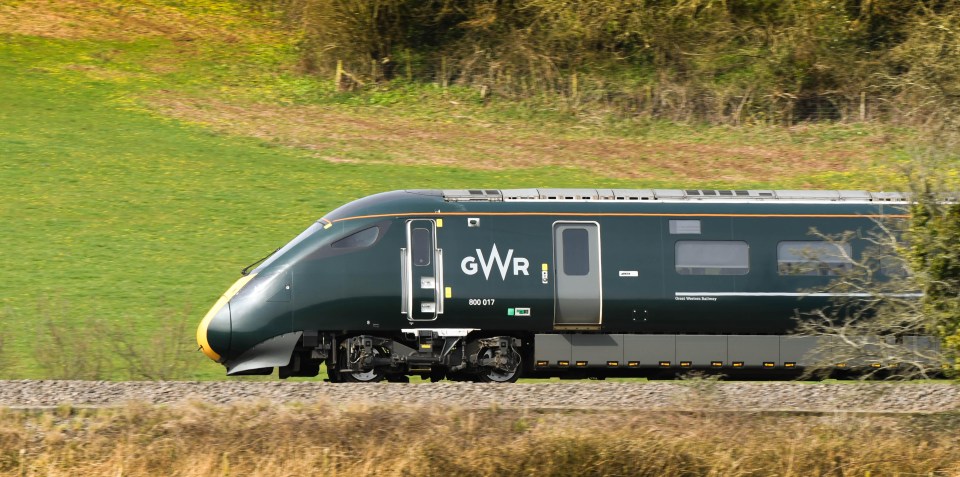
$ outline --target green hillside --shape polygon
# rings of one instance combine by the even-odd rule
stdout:
[[[298,67],[297,38],[279,22],[231,1],[21,1],[0,4],[0,219],[4,224],[0,239],[5,268],[0,285],[1,378],[130,378],[155,377],[214,378],[223,372],[194,350],[193,330],[202,315],[245,266],[287,241],[321,215],[342,203],[375,192],[400,188],[545,187],[895,188],[896,155],[907,132],[875,124],[810,124],[789,128],[773,126],[730,127],[566,114],[502,100],[484,101],[473,88],[424,83],[385,84],[351,92],[337,92],[330,78],[304,74]]]

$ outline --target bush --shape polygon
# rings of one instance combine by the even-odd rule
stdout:
[[[53,379],[72,379],[99,380],[108,378],[111,373],[111,364],[108,352],[113,348],[106,338],[110,330],[110,324],[100,319],[87,319],[79,323],[68,321],[71,311],[67,303],[58,299],[52,299],[40,303],[38,314],[40,318],[33,345],[34,359],[46,377]]]
[[[120,329],[114,330],[110,335],[114,344],[113,349],[120,357],[124,374],[131,379],[161,380],[187,379],[202,361],[198,357],[192,317],[188,311],[179,316],[172,313],[164,315],[164,324],[147,339],[136,339],[129,334],[128,330]]]
[[[398,0],[274,0],[265,2],[249,0],[260,9],[272,9],[299,33],[302,67],[307,72],[332,77],[340,61],[352,80],[348,88],[398,79],[475,87],[484,95],[548,104],[571,111],[596,110],[678,120],[694,120],[736,124],[744,122],[796,123],[800,121],[888,119],[922,121],[945,100],[954,105],[960,72],[960,50],[957,35],[960,3],[923,0],[824,1],[820,0],[586,0],[575,2],[552,0],[467,1],[461,2]]]
[[[73,311],[60,300],[52,300],[40,307],[39,314],[42,318],[33,344],[34,358],[45,378],[56,379],[100,380],[105,379],[170,380],[190,378],[201,361],[197,356],[193,331],[193,318],[187,310],[182,315],[170,311],[160,312],[164,324],[145,337],[135,333],[128,322],[120,324],[97,318],[89,318],[78,321],[71,317]]]
[[[907,242],[906,251],[911,269],[915,273],[918,286],[924,292],[921,304],[925,322],[930,332],[941,338],[945,361],[955,372],[960,371],[960,204],[955,196],[949,198],[954,202],[943,202],[944,196],[933,193],[928,183],[915,195],[921,199],[913,206],[911,225],[906,235]]]

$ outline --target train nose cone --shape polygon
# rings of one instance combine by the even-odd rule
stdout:
[[[204,317],[197,329],[197,341],[204,354],[214,361],[221,362],[221,354],[231,350],[232,317],[230,301],[256,274],[250,274],[239,279],[225,292]]]
[[[230,305],[228,301],[221,300],[207,313],[197,330],[197,341],[203,353],[213,360],[219,362],[221,361],[221,354],[230,350],[230,338],[232,325]]]
[[[211,321],[207,333],[209,346],[219,354],[223,354],[230,350],[231,345],[232,317],[231,306],[229,302],[220,309]]]

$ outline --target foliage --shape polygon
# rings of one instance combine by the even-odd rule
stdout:
[[[890,90],[892,94],[890,100],[899,103],[898,111],[915,124],[921,124],[933,134],[945,132],[947,137],[952,137],[960,126],[960,37],[960,1],[942,2],[918,2],[922,7],[905,17],[900,35],[902,41],[891,44],[887,54],[889,67],[880,77],[881,81],[877,88]],[[927,139],[942,149],[945,144],[944,139],[932,136]]]
[[[838,2],[821,0],[584,0],[573,2],[553,0],[468,1],[464,2],[397,0],[248,0],[259,9],[274,10],[301,38],[299,45],[304,71],[331,76],[339,60],[355,80],[349,87],[398,79],[469,86],[480,90],[480,94],[563,107],[572,111],[607,110],[627,115],[727,123],[764,122],[792,124],[799,121],[887,119],[900,120],[905,116],[919,122],[945,98],[954,103],[960,45],[956,33],[960,2],[921,0],[847,0]]]
[[[953,371],[960,371],[960,245],[960,204],[955,196],[934,195],[927,187],[913,208],[911,226],[906,235],[906,255],[910,261],[909,265],[917,277],[917,281],[923,292],[922,309],[928,330],[941,338],[946,362],[952,364]]]

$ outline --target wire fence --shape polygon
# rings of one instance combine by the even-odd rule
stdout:
[[[453,60],[442,58],[439,64],[431,66],[402,60],[373,60],[367,65],[338,59],[331,68],[318,68],[320,75],[330,74],[335,88],[339,91],[362,91],[366,89],[389,87],[392,83],[433,85],[442,88],[458,88],[472,90],[479,101],[503,100],[536,103],[571,111],[598,111],[627,116],[638,116],[681,121],[704,121],[725,124],[773,123],[791,125],[802,123],[888,121],[904,114],[896,108],[896,101],[884,94],[862,91],[818,93],[814,91],[798,94],[776,91],[764,91],[752,86],[740,88],[720,88],[704,83],[649,82],[627,85],[615,82],[600,75],[552,71],[549,75],[519,74],[491,69],[485,72],[468,71],[454,64]]]

